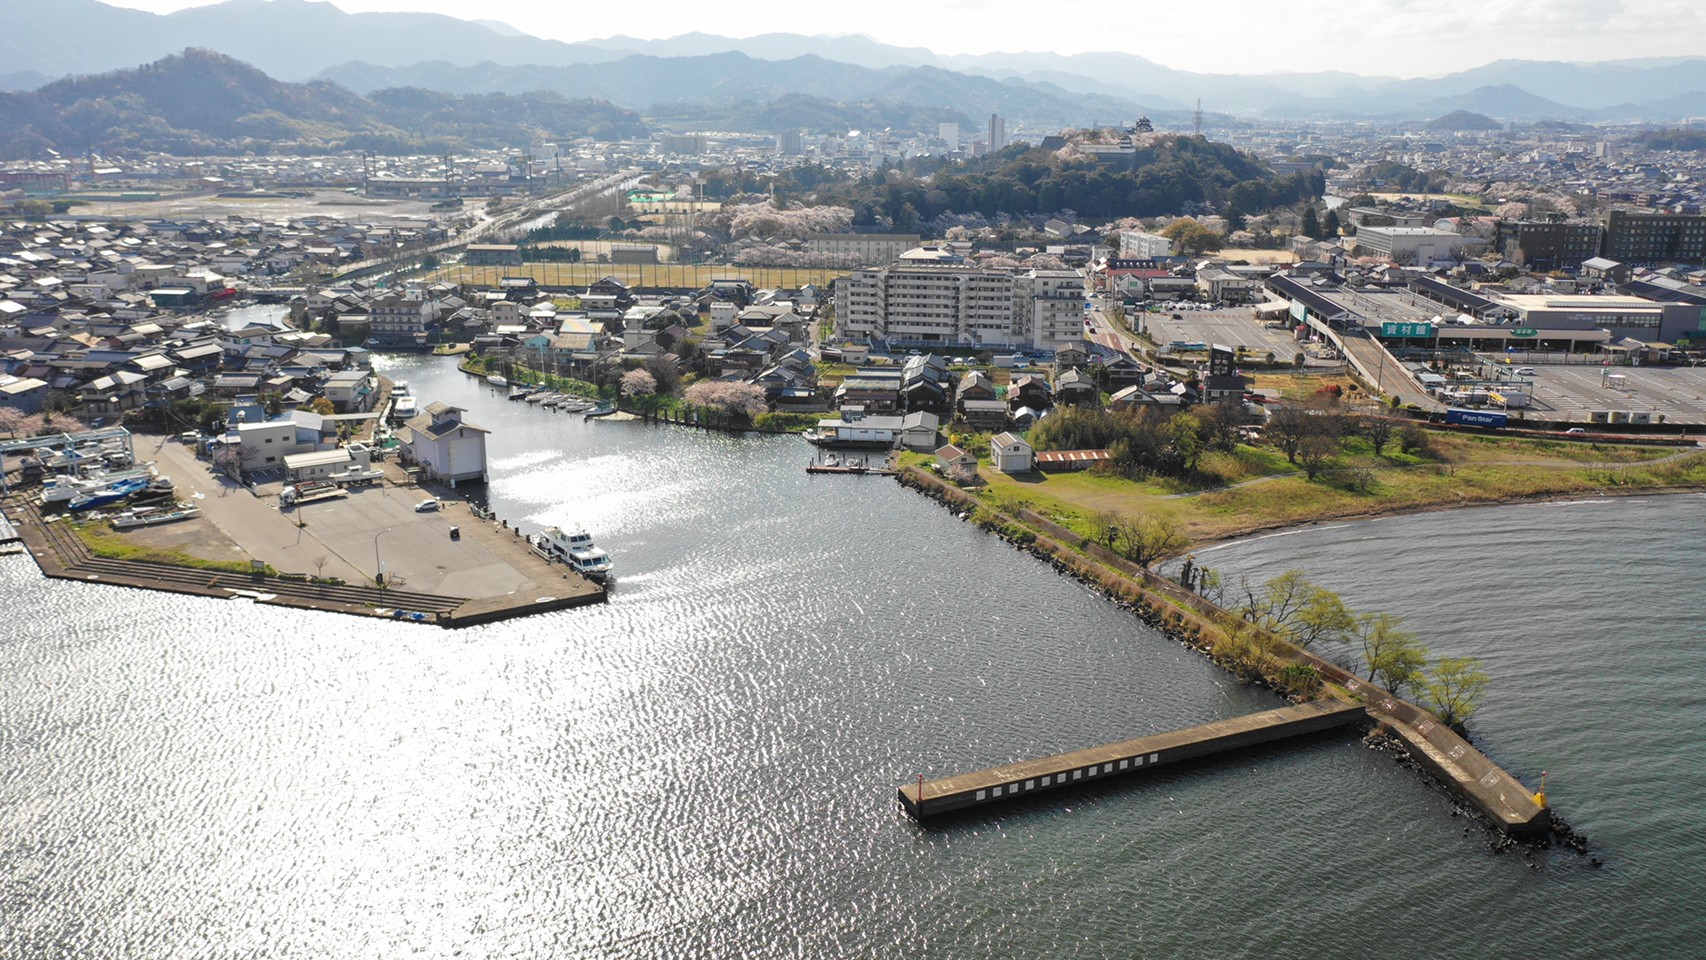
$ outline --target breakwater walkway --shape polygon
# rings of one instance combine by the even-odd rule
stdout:
[[[1517,836],[1537,836],[1552,829],[1551,812],[1526,786],[1431,713],[1334,663],[1268,634],[1268,646],[1282,662],[1312,667],[1326,683],[1336,685],[1365,709],[1368,719],[1389,729],[1425,769],[1504,832]],[[1213,638],[1225,623],[1242,622],[1242,618],[1175,582],[1138,565],[1031,510],[1021,509],[1015,515],[997,514],[998,523],[1026,526],[1042,536],[1026,548],[1082,580],[1108,589],[1110,581],[1123,595],[1147,596],[1167,612],[1160,626],[1214,656]],[[906,468],[898,479],[958,511],[986,505],[963,491],[916,468]]]
[[[1360,705],[1331,701],[1316,701],[1209,723],[1190,728],[1081,749],[935,780],[902,785],[897,792],[904,809],[919,821],[959,810],[1005,801],[1043,791],[1080,786],[1090,782],[1138,774],[1164,766],[1348,725],[1363,720],[1365,710]]]

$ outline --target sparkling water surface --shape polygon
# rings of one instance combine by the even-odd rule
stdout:
[[[741,438],[632,423],[594,423],[513,403],[441,359],[387,360],[423,400],[450,400],[493,431],[490,503],[512,523],[585,525],[616,560],[620,579],[609,604],[459,631],[42,579],[28,558],[0,558],[0,957],[824,957],[912,951],[945,957],[1410,956],[1693,956],[1706,931],[1690,885],[1706,855],[1700,817],[1706,632],[1688,594],[1706,497],[1676,497],[1472,510],[1309,529],[1204,551],[1201,562],[1258,580],[1296,566],[1361,608],[1399,612],[1436,652],[1478,655],[1493,678],[1474,730],[1493,757],[1530,782],[1549,769],[1554,805],[1594,842],[1604,870],[1567,851],[1496,855],[1443,792],[1347,735],[1330,735],[1081,791],[1051,794],[925,830],[898,813],[900,783],[1279,706],[1065,578],[886,479],[804,475],[809,448],[794,438]]]

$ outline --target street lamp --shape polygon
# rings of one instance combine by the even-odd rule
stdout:
[[[379,538],[384,534],[391,532],[393,528],[385,528],[375,534],[374,539],[376,570],[376,576],[375,580],[376,584],[383,586],[384,582],[384,577],[383,564],[380,559],[379,544]]]

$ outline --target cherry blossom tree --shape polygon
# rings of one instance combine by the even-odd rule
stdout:
[[[763,389],[755,384],[716,380],[696,382],[686,389],[683,396],[687,403],[720,411],[729,414],[741,414],[751,418],[766,411],[767,407]]]
[[[621,380],[621,394],[626,397],[648,396],[656,393],[657,385],[656,378],[646,370],[640,369],[636,369],[625,372]]]

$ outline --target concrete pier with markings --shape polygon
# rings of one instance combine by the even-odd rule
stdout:
[[[1366,717],[1362,705],[1330,701],[1316,701],[1204,724],[1186,729],[1097,746],[900,787],[897,795],[908,813],[920,822],[944,814],[1057,789],[1139,773],[1163,766],[1356,723]]]

